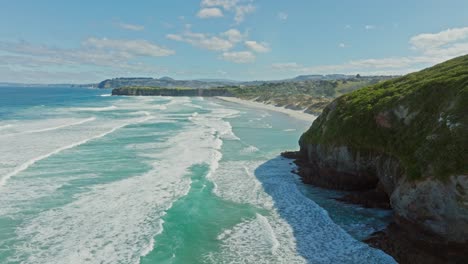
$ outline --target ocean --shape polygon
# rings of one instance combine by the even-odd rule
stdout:
[[[297,139],[311,124],[280,113],[250,108],[212,98],[164,97],[113,97],[105,90],[59,87],[0,87],[0,263],[264,263],[394,263],[393,258],[359,241],[375,231],[384,228],[390,218],[390,212],[342,204],[332,199],[343,193],[303,185],[298,177],[290,172],[294,167],[290,160],[279,157],[280,151],[297,149]]]

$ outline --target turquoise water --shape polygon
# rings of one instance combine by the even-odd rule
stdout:
[[[392,263],[393,259],[379,250],[370,248],[359,240],[385,225],[389,215],[386,211],[369,210],[337,203],[331,198],[341,194],[304,185],[290,172],[293,168],[289,161],[277,156],[285,149],[295,149],[300,135],[310,124],[289,117],[283,114],[248,108],[214,99],[172,97],[110,97],[108,91],[74,88],[31,88],[11,87],[0,89],[0,239],[0,263]]]

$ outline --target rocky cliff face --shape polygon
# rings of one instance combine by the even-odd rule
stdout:
[[[308,163],[300,169],[305,182],[324,187],[345,190],[368,190],[377,189],[384,192],[390,197],[390,203],[400,223],[405,224],[410,223],[418,226],[427,231],[438,235],[449,241],[464,243],[468,241],[468,175],[451,175],[448,180],[442,181],[432,178],[427,178],[415,181],[409,180],[397,158],[385,154],[369,151],[357,151],[344,146],[334,147],[327,147],[322,145],[306,144],[301,143],[301,152],[307,159]]]
[[[301,173],[305,182],[327,187],[348,190],[377,190],[386,194],[395,213],[397,224],[419,231],[433,234],[444,242],[468,243],[468,136],[468,56],[462,56],[419,72],[359,90],[341,97],[328,105],[309,130],[300,139],[300,153],[303,158]]]

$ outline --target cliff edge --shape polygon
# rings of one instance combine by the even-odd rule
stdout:
[[[348,190],[374,190],[388,196],[391,208],[395,211],[396,224],[418,231],[416,235],[426,232],[435,235],[444,243],[461,243],[466,245],[468,241],[468,68],[468,54],[412,74],[363,88],[340,97],[328,105],[306,133],[299,140],[302,163],[300,173],[306,183],[311,183],[324,187]]]

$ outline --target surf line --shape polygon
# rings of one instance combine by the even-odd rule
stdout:
[[[13,136],[28,134],[45,132],[59,129],[71,126],[83,124],[88,122],[96,120],[95,116],[90,118],[84,119],[79,121],[67,124],[59,125],[61,126],[52,127],[41,129],[25,131],[16,133],[12,133],[8,134],[0,135],[0,137]],[[7,125],[10,127],[13,125]],[[0,131],[2,128],[3,127],[0,127]]]
[[[95,116],[87,119],[81,120],[77,122],[66,124],[54,127],[46,128],[44,129],[34,130],[22,132],[22,134],[37,133],[43,132],[50,131],[63,128],[65,127],[77,125],[83,124],[88,122],[96,120]]]
[[[3,187],[10,178],[27,169],[32,165],[39,161],[61,152],[65,150],[70,149],[96,139],[101,138],[107,135],[116,131],[117,130],[129,125],[144,122],[148,120],[154,118],[151,116],[147,116],[142,119],[135,122],[131,122],[115,127],[108,131],[89,138],[83,140],[75,143],[58,148],[51,152],[32,159],[22,164],[14,170],[6,175],[0,179],[0,188]]]

